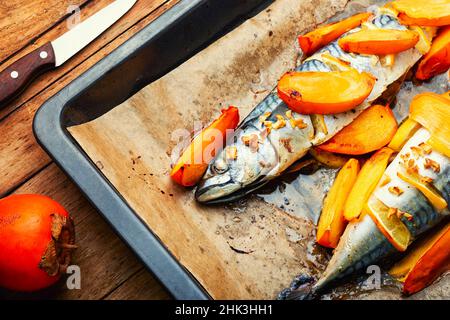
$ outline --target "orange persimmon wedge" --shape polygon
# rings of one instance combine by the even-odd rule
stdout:
[[[202,178],[208,166],[208,164],[214,157],[217,151],[222,149],[224,143],[227,135],[227,130],[231,130],[236,128],[239,122],[239,113],[237,108],[231,106],[227,109],[222,110],[220,117],[213,122],[207,127],[202,130],[193,140],[189,146],[185,149],[171,171],[170,176],[174,181],[183,186],[193,186]]]
[[[429,285],[443,273],[450,269],[450,223],[448,223],[431,234],[426,234],[427,237],[420,240],[409,249],[406,256],[392,267],[389,274],[400,281],[404,283],[403,290],[405,294],[410,295],[422,290]]]
[[[314,147],[309,150],[309,154],[320,163],[321,163],[326,166],[332,168],[340,168],[344,166],[347,162],[349,160],[348,157],[336,154]]]
[[[351,123],[340,131],[328,141],[318,146],[319,149],[336,153],[354,155],[359,155],[368,153],[379,149],[389,143],[397,130],[397,122],[393,113],[389,106],[373,105],[365,110]]]
[[[409,49],[414,47],[419,40],[419,36],[416,32],[408,30],[395,30],[379,29],[375,30],[365,29],[360,31],[352,33],[338,40],[338,45],[345,51],[354,53],[380,55],[395,54]]]
[[[343,71],[321,72],[289,72],[282,76],[278,83],[278,96],[294,111],[303,114],[332,114],[344,112],[353,109],[364,101],[370,94],[374,86],[376,79],[371,75],[365,72],[361,73],[354,69]]]
[[[443,28],[432,42],[431,47],[427,54],[424,56],[420,62],[416,72],[416,78],[421,80],[425,80],[430,78],[438,74],[442,73],[446,71],[450,68],[450,26],[448,26]]]
[[[390,148],[397,152],[399,152],[406,142],[420,129],[421,125],[415,121],[409,118],[407,118],[400,126],[393,137],[388,146]]]
[[[450,154],[450,126],[448,125],[450,122],[450,100],[441,95],[430,92],[419,94],[414,97],[410,105],[410,118],[419,123],[431,133],[432,140],[436,142],[435,145],[440,145],[440,149],[446,155]]]
[[[359,171],[359,163],[357,159],[350,159],[342,168],[339,172],[332,186],[325,199],[318,226],[316,238],[318,243],[323,246],[332,248],[336,247],[347,223],[344,217],[343,208],[347,197],[355,181]]]
[[[378,151],[367,160],[361,169],[345,203],[344,210],[344,216],[349,221],[356,219],[359,217],[370,196],[374,190],[382,176],[387,166],[389,159],[394,151],[392,149],[385,147]]]
[[[400,12],[398,16],[401,23],[407,25],[430,26],[442,26],[450,24],[450,2],[447,0],[397,0],[392,2],[393,8]]]
[[[305,55],[309,55],[313,53],[322,47],[335,40],[345,33],[352,29],[357,27],[363,22],[368,20],[372,15],[371,13],[360,13],[338,22],[320,27],[304,35],[299,36],[298,40],[301,48]]]

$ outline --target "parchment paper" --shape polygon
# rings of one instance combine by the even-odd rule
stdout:
[[[314,225],[302,208],[287,212],[254,196],[230,205],[209,207],[195,203],[192,191],[176,186],[170,179],[171,152],[176,142],[170,137],[174,131],[181,128],[193,129],[194,121],[208,123],[219,114],[221,108],[230,105],[239,106],[242,119],[273,88],[280,75],[295,66],[298,55],[296,36],[312,29],[345,8],[347,0],[278,0],[268,8],[243,24],[159,80],[151,84],[126,101],[98,119],[69,129],[72,135],[136,212],[158,236],[176,258],[190,271],[215,299],[274,299],[279,291],[288,285],[294,276],[303,273],[317,275],[325,266],[328,253],[314,244]]]

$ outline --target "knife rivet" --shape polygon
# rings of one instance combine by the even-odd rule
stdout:
[[[41,51],[40,54],[41,59],[46,59],[48,57],[48,53],[45,51]]]
[[[11,77],[11,78],[15,79],[18,78],[19,74],[17,71],[12,71],[10,75]]]

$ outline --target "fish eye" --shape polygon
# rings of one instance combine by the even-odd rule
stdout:
[[[212,167],[213,171],[218,174],[222,174],[226,172],[229,168],[226,162],[221,159],[217,159],[214,163]]]

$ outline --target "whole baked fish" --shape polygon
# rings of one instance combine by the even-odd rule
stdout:
[[[233,137],[227,144],[223,151],[218,153],[215,159],[210,165],[196,191],[196,198],[199,202],[212,203],[219,203],[235,200],[259,188],[270,180],[276,178],[295,162],[304,156],[311,147],[322,143],[329,139],[344,127],[350,123],[366,108],[385,91],[387,87],[401,77],[420,59],[421,55],[414,47],[397,55],[394,66],[384,66],[378,57],[374,55],[358,55],[344,52],[335,41],[326,46],[321,50],[307,59],[297,67],[296,71],[311,71],[328,72],[339,68],[328,58],[332,56],[346,62],[361,72],[365,71],[373,75],[377,80],[375,85],[369,97],[358,107],[348,112],[334,115],[303,115],[290,111],[286,104],[278,97],[276,90],[272,91],[242,122]],[[372,20],[366,23],[372,28],[397,29],[405,29],[394,16],[384,13],[376,9]],[[356,28],[349,32],[361,30]]]
[[[325,271],[315,284],[307,283],[291,293],[289,289],[281,294],[281,298],[305,299],[313,297],[329,288],[334,282],[377,262],[398,251],[394,247],[380,231],[369,214],[365,214],[359,221],[350,222],[341,238]],[[415,153],[413,149],[418,148],[430,138],[429,132],[425,129],[420,129],[405,145],[384,173],[390,182],[386,184],[380,183],[370,197],[369,202],[380,202],[387,207],[398,209],[411,215],[412,219],[407,219],[405,215],[401,219],[410,232],[413,240],[421,234],[435,226],[449,215],[448,206],[443,210],[436,209],[418,189],[399,178],[396,173],[403,169],[405,160]],[[432,183],[448,204],[450,200],[450,161],[446,156],[432,149],[430,154],[415,159],[420,176],[432,178]],[[431,159],[439,170],[425,169],[425,159]],[[394,195],[388,189],[395,186],[401,189],[403,193],[399,195]]]

